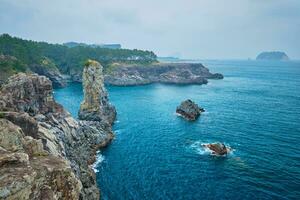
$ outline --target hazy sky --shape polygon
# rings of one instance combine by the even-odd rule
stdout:
[[[290,57],[300,59],[300,0],[0,0],[0,33],[8,33],[12,35],[28,39],[58,43],[73,41],[91,43],[121,43],[123,47],[152,50],[160,56],[179,56],[187,58],[227,58],[254,58],[259,52],[269,50],[278,50],[285,51]]]

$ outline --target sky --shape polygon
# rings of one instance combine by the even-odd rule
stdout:
[[[149,50],[153,51],[159,56],[178,56],[182,58],[201,59],[240,59],[255,58],[261,51],[285,51],[292,59],[300,59],[300,0],[0,0],[0,32],[27,39],[57,43],[72,41],[90,43],[120,43],[124,48]]]

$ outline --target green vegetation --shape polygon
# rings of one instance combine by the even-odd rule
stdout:
[[[103,65],[104,69],[114,63],[139,64],[149,64],[157,61],[157,56],[153,52],[149,51],[122,49],[113,49],[84,46],[77,46],[70,48],[66,46],[57,44],[51,44],[44,42],[37,42],[29,40],[25,40],[11,36],[7,34],[2,34],[0,37],[0,55],[7,55],[15,57],[20,62],[13,65],[16,71],[21,71],[26,69],[26,67],[33,65],[42,64],[47,67],[54,67],[50,63],[54,63],[62,73],[69,73],[72,71],[76,71],[81,70],[87,60],[90,59],[98,61]],[[6,65],[5,67],[13,66],[11,65]]]
[[[12,56],[5,56],[0,54],[0,84],[8,79],[9,76],[11,76],[16,73],[21,72],[26,72],[27,70],[27,66],[23,63],[19,61],[19,60]]]

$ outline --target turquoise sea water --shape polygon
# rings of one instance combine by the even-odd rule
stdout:
[[[115,140],[102,152],[95,167],[97,174],[97,181],[101,189],[102,199],[235,199],[300,199],[300,62],[268,62],[246,61],[202,61],[212,72],[220,72],[226,77],[222,80],[210,80],[207,85],[178,86],[157,84],[133,87],[108,87],[111,102],[117,107],[118,118],[114,128],[116,135]],[[80,85],[73,84],[66,88],[55,90],[55,99],[62,104],[76,117],[80,102],[82,98],[82,90]],[[175,115],[176,106],[183,100],[191,98],[207,111],[195,122],[188,122]],[[233,153],[225,157],[218,157],[212,156],[200,147],[200,143],[222,141],[234,149]]]

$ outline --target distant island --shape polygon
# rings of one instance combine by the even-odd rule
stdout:
[[[289,58],[286,53],[277,51],[272,51],[274,52],[263,52],[259,54],[256,58],[256,60],[289,60]]]

